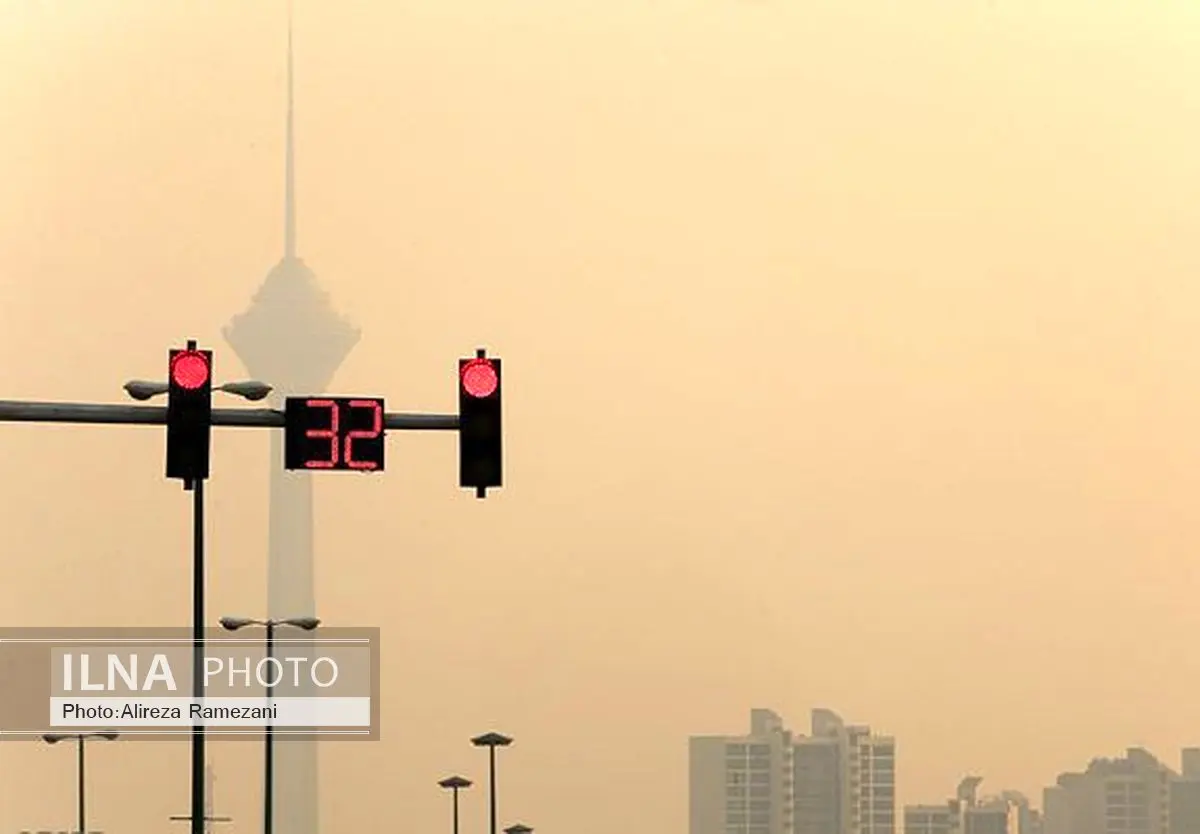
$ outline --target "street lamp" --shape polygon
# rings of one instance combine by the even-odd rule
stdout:
[[[518,823],[510,826],[504,829],[504,834],[532,834],[533,829],[523,824]]]
[[[321,620],[311,617],[268,619],[264,620],[248,618],[222,617],[220,621],[221,626],[231,632],[249,626],[258,625],[266,628],[266,658],[269,662],[274,656],[275,629],[279,626],[291,626],[310,632],[319,626]],[[273,723],[269,718],[264,728],[264,789],[263,834],[273,834],[273,787],[274,781],[273,752]],[[266,687],[266,699],[268,708],[272,699],[274,684],[269,682]]]
[[[114,741],[120,735],[114,732],[94,732],[77,734],[46,734],[41,737],[48,744],[55,744],[61,741],[76,739],[77,745],[77,822],[80,834],[87,834],[85,807],[85,741],[92,738]]]
[[[259,401],[265,399],[273,389],[267,384],[254,380],[225,383],[212,389],[238,396],[251,401]],[[166,383],[142,380],[132,380],[125,383],[123,387],[127,394],[132,398],[139,401],[145,401],[168,392],[169,387]]]
[[[193,699],[203,699],[204,639],[204,602],[205,594],[203,486],[205,478],[197,478],[192,483],[193,495]],[[191,829],[193,834],[204,834],[205,798],[205,773],[206,765],[204,724],[198,723],[193,727],[191,751]],[[169,383],[133,379],[122,386],[127,394],[135,400],[144,401],[169,392]],[[273,389],[264,383],[256,381],[245,381],[225,384],[214,388],[252,401],[264,398]],[[188,349],[195,349],[195,341],[188,341]]]
[[[496,747],[506,747],[512,744],[513,739],[495,732],[490,732],[471,739],[471,743],[477,747],[487,747],[489,751],[489,834],[497,834],[497,807],[496,784]]]
[[[453,834],[459,834],[459,791],[471,786],[472,782],[460,776],[455,775],[444,779],[438,782],[438,786],[452,791],[453,815]]]

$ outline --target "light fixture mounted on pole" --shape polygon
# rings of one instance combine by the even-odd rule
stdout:
[[[274,657],[275,629],[279,626],[289,626],[299,628],[305,631],[312,631],[320,625],[320,620],[312,617],[269,619],[239,618],[226,616],[220,619],[221,627],[232,632],[253,625],[263,626],[266,631],[266,659],[269,663]],[[274,800],[274,726],[272,721],[268,720],[264,729],[264,783],[263,834],[273,834]],[[267,684],[266,689],[266,701],[269,708],[273,696],[274,684]]]
[[[439,786],[452,792],[452,834],[459,834],[459,794],[460,790],[468,788],[473,784],[470,780],[460,776],[456,775],[438,781]]]
[[[497,834],[497,796],[496,773],[496,747],[506,747],[512,744],[513,739],[495,732],[490,732],[471,739],[471,743],[475,746],[488,748],[489,760],[489,834]]]
[[[86,813],[85,742],[91,738],[112,741],[118,738],[120,734],[113,732],[93,732],[74,734],[46,734],[42,736],[43,741],[52,745],[61,741],[72,740],[77,741],[77,823],[80,834],[87,834]]]

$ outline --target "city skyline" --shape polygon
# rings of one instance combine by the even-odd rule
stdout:
[[[794,732],[783,715],[764,707],[751,708],[748,732],[729,735],[691,735],[688,742],[689,834],[1102,834],[1193,834],[1200,829],[1200,747],[1180,746],[1177,769],[1140,746],[1128,746],[1120,756],[1094,755],[1079,770],[1064,770],[1034,797],[1002,785],[979,789],[987,780],[976,771],[965,771],[953,792],[940,801],[901,799],[896,790],[903,768],[895,737],[874,732],[869,725],[848,723],[835,711],[825,707],[812,708],[808,732]]]
[[[1036,798],[1061,772],[1133,746],[1166,754],[1197,739],[1194,581],[1200,486],[1200,308],[1196,147],[1200,142],[1200,9],[1194,4],[914,0],[899,11],[862,0],[663,0],[353,3],[295,0],[300,255],[363,337],[329,384],[334,393],[386,397],[389,410],[454,411],[455,359],[483,346],[506,360],[505,488],[482,502],[456,489],[454,438],[443,434],[390,437],[386,477],[324,477],[315,487],[313,580],[323,623],[381,629],[382,740],[322,749],[318,798],[323,828],[359,830],[400,806],[410,827],[448,825],[448,800],[436,781],[454,772],[477,783],[462,794],[464,831],[485,825],[484,764],[465,740],[493,728],[519,739],[502,774],[501,810],[542,831],[615,829],[681,831],[687,823],[686,738],[697,731],[741,732],[746,705],[768,704],[796,720],[805,704],[825,704],[898,740],[900,802],[943,803],[970,767],[987,781]],[[162,377],[167,348],[190,338],[212,348],[221,381],[250,375],[221,332],[282,255],[282,1],[198,5],[184,0],[0,4],[0,350],[0,398],[123,403],[126,379]],[[0,520],[8,547],[0,604],[8,626],[187,626],[190,507],[178,484],[164,482],[159,429],[0,425]],[[259,431],[215,431],[209,503],[209,616],[267,614],[269,440]],[[109,833],[152,834],[187,807],[185,745],[115,743],[89,751],[90,824]],[[0,832],[71,827],[73,763],[59,748],[0,743]],[[259,818],[261,761],[256,747],[213,742],[223,812],[246,826]]]

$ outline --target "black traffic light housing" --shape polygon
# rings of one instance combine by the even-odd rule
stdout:
[[[172,349],[169,354],[168,380],[166,477],[184,480],[186,488],[192,481],[208,479],[211,441],[212,351],[197,350],[195,341],[189,341],[186,350]]]
[[[485,350],[479,349],[475,358],[459,360],[459,415],[460,487],[475,489],[477,497],[484,498],[488,487],[502,487],[502,392],[501,359],[487,357]]]

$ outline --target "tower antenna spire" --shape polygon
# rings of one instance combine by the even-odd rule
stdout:
[[[293,35],[293,0],[287,0],[287,61],[286,78],[287,89],[285,187],[285,259],[290,260],[296,257],[296,217],[295,194],[294,148]]]

